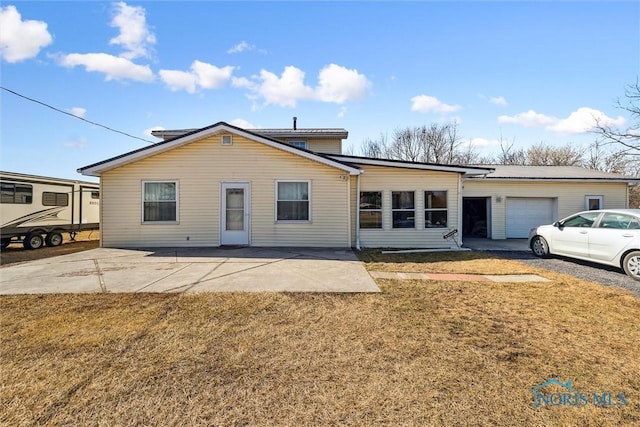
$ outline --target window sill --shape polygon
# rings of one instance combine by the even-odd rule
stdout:
[[[145,221],[141,222],[141,225],[178,225],[181,223],[178,221]]]

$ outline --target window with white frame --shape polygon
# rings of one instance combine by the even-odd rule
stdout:
[[[585,210],[598,210],[603,208],[603,196],[601,195],[588,195],[586,196],[585,197]]]
[[[178,183],[175,181],[145,181],[143,184],[143,222],[174,222],[178,221]]]
[[[276,221],[310,221],[310,181],[276,181],[276,193],[277,197],[276,204]]]
[[[233,143],[232,135],[222,135],[221,138],[221,144],[224,145],[232,145]]]
[[[360,193],[360,216],[359,220],[360,228],[365,229],[382,229],[382,191],[365,191]]]
[[[425,223],[425,228],[446,228],[447,226],[448,213],[447,204],[447,191],[424,191]]]
[[[290,141],[289,144],[297,148],[307,149],[307,141]]]
[[[413,191],[392,191],[392,228],[415,228],[415,195]]]

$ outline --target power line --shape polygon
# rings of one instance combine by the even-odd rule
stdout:
[[[132,135],[122,131],[117,130],[102,124],[91,121],[68,112],[52,106],[48,104],[26,96],[2,86],[0,86],[0,89],[4,90],[12,94],[27,100],[41,105],[51,109],[57,112],[65,114],[74,118],[78,119],[96,126],[98,126],[113,132],[121,134],[131,138],[137,139],[145,142],[155,144],[156,142],[147,140],[143,138]]]

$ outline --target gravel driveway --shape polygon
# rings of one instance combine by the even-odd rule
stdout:
[[[621,269],[584,261],[561,257],[555,257],[547,259],[536,258],[530,251],[489,251],[506,258],[517,260],[536,267],[570,275],[587,281],[596,282],[609,286],[618,286],[633,291],[636,295],[640,296],[640,282],[628,277]]]

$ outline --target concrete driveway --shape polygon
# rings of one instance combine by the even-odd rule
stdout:
[[[7,266],[0,268],[0,294],[80,293],[117,292],[135,293],[146,292],[249,292],[273,291],[294,292],[380,292],[379,288],[352,251],[347,249],[303,248],[173,248],[151,249],[110,249],[100,248],[72,254]]]

